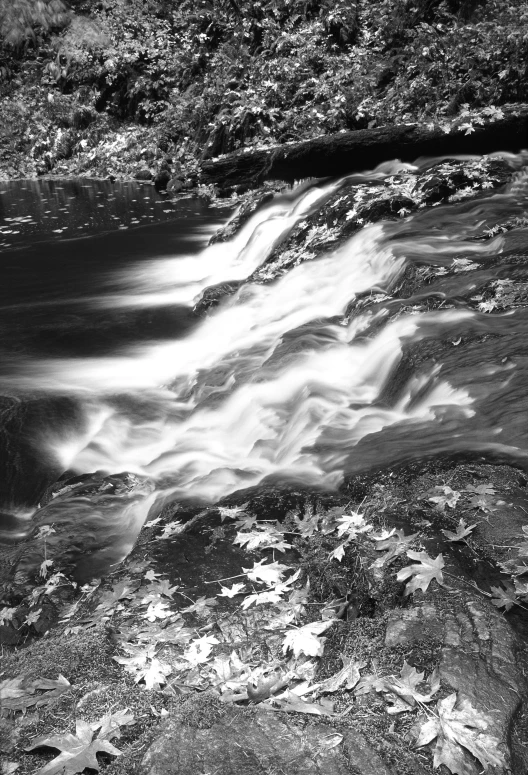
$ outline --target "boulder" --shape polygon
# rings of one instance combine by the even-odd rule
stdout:
[[[516,747],[517,727],[521,720],[522,700],[528,689],[528,657],[524,644],[505,618],[487,601],[476,596],[470,596],[464,600],[453,598],[448,610],[436,603],[425,603],[404,611],[393,611],[389,617],[385,640],[387,646],[413,646],[428,638],[441,642],[440,675],[443,684],[467,699],[489,724],[486,733],[498,738],[504,751],[511,751],[515,763],[514,772],[528,772],[528,751]]]
[[[143,774],[148,775],[196,775],[201,772],[219,775],[268,775],[273,772],[297,775],[393,775],[359,732],[340,733],[330,726],[316,722],[307,726],[279,713],[260,710],[254,713],[227,706],[224,714],[207,728],[198,728],[180,720],[170,720],[162,734],[152,745],[142,761]]]
[[[149,181],[153,179],[153,175],[150,169],[146,168],[142,168],[137,171],[134,176],[135,179],[141,181]]]

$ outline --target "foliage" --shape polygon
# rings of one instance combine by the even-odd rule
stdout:
[[[25,41],[32,30],[40,42],[45,34],[54,33],[43,56],[33,61],[0,56],[0,81],[16,70],[20,75],[19,86],[10,86],[3,112],[21,111],[27,102],[31,118],[23,136],[34,135],[20,153],[33,146],[35,162],[53,168],[68,156],[83,155],[83,164],[95,163],[87,154],[95,149],[100,157],[109,131],[122,131],[127,143],[108,155],[116,170],[126,162],[138,162],[128,150],[130,121],[139,139],[145,126],[150,151],[176,154],[190,172],[198,160],[252,145],[260,146],[312,137],[318,134],[405,121],[431,122],[445,131],[473,132],[475,124],[500,119],[502,105],[527,99],[528,10],[520,0],[477,2],[470,0],[438,0],[411,4],[402,0],[377,0],[361,8],[346,0],[262,0],[255,4],[234,0],[171,0],[163,3],[152,0],[102,0],[98,3],[75,2],[73,15],[64,15],[62,0],[2,0],[0,26],[18,41]],[[62,97],[70,107],[62,112]]]
[[[59,29],[65,27],[69,20],[68,8],[62,0],[0,0],[0,39],[5,45],[16,49],[29,43],[37,45],[39,38],[54,29]]]

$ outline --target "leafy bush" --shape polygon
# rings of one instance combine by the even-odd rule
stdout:
[[[0,38],[7,46],[17,49],[31,43],[36,44],[40,35],[45,34],[54,29],[60,29],[66,26],[69,20],[69,14],[66,5],[60,0],[0,0]]]

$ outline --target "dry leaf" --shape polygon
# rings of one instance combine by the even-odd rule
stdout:
[[[405,597],[421,588],[424,593],[433,579],[443,586],[443,578],[442,569],[444,565],[443,557],[441,553],[434,560],[425,552],[408,551],[407,556],[411,559],[417,560],[420,562],[403,568],[397,573],[397,581],[403,581],[412,576],[411,581],[406,585],[405,592]]]
[[[75,775],[82,772],[87,768],[99,771],[99,763],[97,759],[97,753],[104,753],[118,756],[122,753],[106,739],[94,738],[93,726],[82,720],[76,720],[76,734],[66,733],[40,737],[34,740],[31,746],[24,750],[29,751],[42,747],[48,747],[55,748],[61,751],[60,755],[39,770],[37,775]]]
[[[431,742],[436,738],[436,744],[434,752],[434,767],[436,768],[443,764],[455,775],[477,775],[480,770],[468,756],[467,750],[480,762],[486,771],[488,766],[507,767],[503,753],[498,749],[499,739],[486,733],[489,725],[482,712],[476,710],[466,698],[459,698],[457,707],[457,694],[453,693],[444,699],[439,701],[437,707],[438,716],[429,719],[422,724],[416,744],[418,748]]]

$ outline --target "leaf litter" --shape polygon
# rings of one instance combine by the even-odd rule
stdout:
[[[271,710],[326,716],[335,716],[334,703],[324,695],[346,692],[357,698],[374,691],[385,696],[387,714],[413,713],[430,705],[441,686],[434,672],[427,678],[405,662],[398,675],[361,674],[367,663],[342,654],[342,668],[325,680],[316,682],[317,667],[324,652],[327,633],[339,622],[334,616],[339,606],[321,609],[319,620],[306,621],[309,585],[300,568],[274,560],[274,552],[292,548],[291,537],[284,541],[285,528],[277,522],[260,523],[242,507],[218,509],[222,522],[228,520],[236,533],[234,542],[250,553],[265,552],[265,556],[242,569],[237,581],[227,588],[218,579],[218,594],[190,599],[180,587],[148,568],[148,562],[134,562],[128,570],[143,573],[142,581],[118,583],[100,595],[91,618],[79,621],[80,628],[117,616],[121,619],[118,632],[121,654],[112,658],[147,690],[176,694],[212,690],[225,702],[256,703]],[[363,515],[340,507],[321,514],[311,513],[290,519],[295,540],[305,540],[317,533],[343,539],[333,559],[341,560],[356,541],[368,541],[373,552],[381,554],[370,567],[383,570],[404,554],[415,562],[398,570],[396,581],[407,581],[405,596],[420,590],[425,594],[434,579],[442,586],[444,561],[441,553],[434,559],[425,552],[408,548],[419,540],[419,532],[408,536],[398,529],[376,534]],[[63,772],[50,766],[60,761],[65,773],[82,772],[74,768],[83,764],[97,770],[97,755],[112,738],[104,734],[105,724],[93,727],[80,720],[77,734],[39,738],[40,745],[56,746],[62,753],[40,772],[46,774]],[[435,758],[443,756],[442,719],[459,719],[456,713],[467,707],[461,697],[458,711],[438,703]],[[247,641],[260,629],[272,634],[266,637],[273,651],[266,658],[258,658]],[[176,521],[165,525],[153,519],[146,528],[162,530],[156,540],[173,540],[186,528]],[[454,508],[461,494],[444,486],[431,500],[439,510]],[[475,528],[460,520],[456,532],[445,536],[450,540],[463,540]],[[431,726],[422,725],[418,746],[435,739]],[[490,761],[495,755],[496,739],[480,737],[481,753],[490,745]],[[455,766],[466,759],[463,751],[446,758]],[[227,614],[215,610],[221,598],[232,607]],[[461,732],[455,744],[472,751]],[[119,738],[119,724],[116,720],[113,737]],[[94,590],[81,592],[93,599]],[[187,605],[177,605],[183,596]],[[117,749],[105,753],[121,754]],[[488,495],[489,489],[476,495]]]

